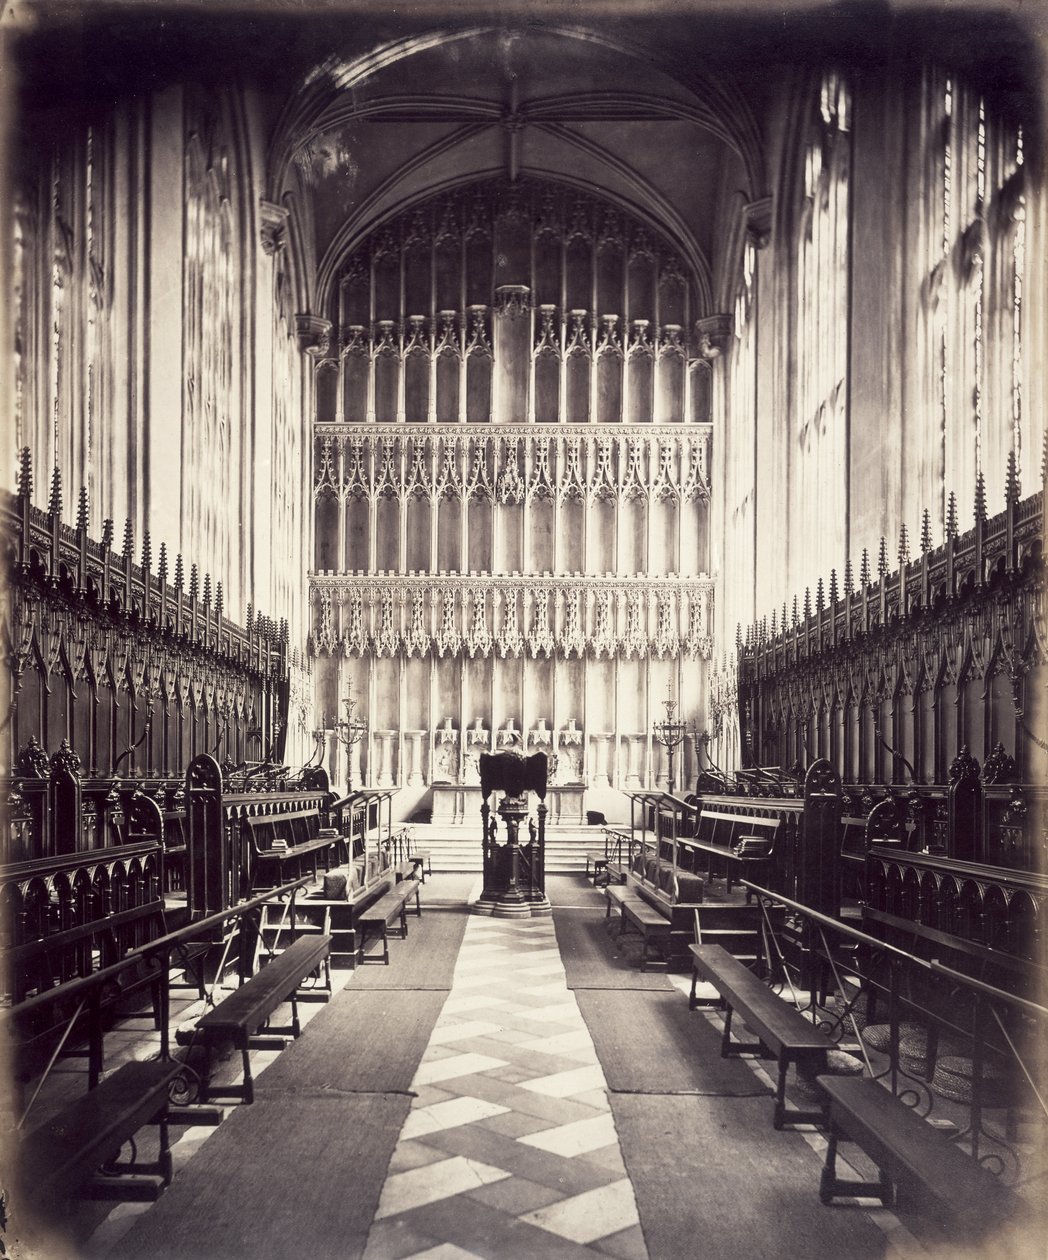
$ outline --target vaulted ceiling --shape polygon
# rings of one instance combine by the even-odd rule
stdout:
[[[758,132],[747,102],[729,81],[695,76],[687,83],[643,50],[584,29],[554,27],[517,29],[477,27],[394,41],[352,61],[332,56],[310,71],[284,116],[274,151],[278,162],[294,163],[311,195],[321,295],[339,262],[367,232],[390,215],[437,190],[489,175],[540,176],[598,192],[672,236],[694,273],[708,287],[718,202],[726,186],[750,200],[762,194],[764,180]]]

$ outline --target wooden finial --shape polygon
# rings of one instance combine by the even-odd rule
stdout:
[[[864,588],[869,585],[871,578],[871,574],[870,559],[868,549],[863,548],[860,564],[860,583]]]
[[[18,494],[27,499],[31,498],[33,481],[32,476],[32,459],[30,447],[26,446],[20,451],[18,482]]]
[[[907,528],[904,522],[900,528],[898,559],[900,568],[906,565],[910,562],[910,554]]]
[[[930,512],[926,507],[923,512],[920,542],[922,554],[925,554],[931,551],[932,547],[931,520]]]
[[[51,481],[51,487],[49,503],[49,513],[53,516],[58,518],[61,514],[62,497],[61,492],[61,474],[57,463],[53,469]]]
[[[981,468],[977,474],[976,481],[974,503],[974,515],[976,523],[983,523],[987,520],[985,481]]]
[[[133,551],[133,525],[130,518],[126,518],[123,538],[122,555],[126,558],[130,558]]]
[[[182,590],[184,583],[184,573],[183,558],[181,553],[177,553],[174,570],[174,585],[177,590]]]
[[[168,564],[166,546],[165,542],[161,542],[159,550],[158,567],[158,578],[162,583],[166,581],[168,574]]]
[[[879,577],[885,577],[888,572],[888,557],[886,539],[882,534],[880,541],[878,551],[878,563],[877,565]]]
[[[1010,450],[1007,457],[1005,495],[1006,503],[1017,503],[1021,495],[1021,488],[1019,479],[1016,455],[1014,450]]]
[[[78,503],[76,523],[76,528],[79,532],[86,533],[88,529],[89,518],[88,507],[88,494],[86,486],[81,486],[78,498]]]
[[[958,516],[956,496],[952,490],[948,497],[945,527],[945,533],[947,538],[956,538],[958,534]]]

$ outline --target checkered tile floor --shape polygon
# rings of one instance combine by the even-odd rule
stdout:
[[[522,1260],[604,1256],[628,1260],[648,1260],[632,1188],[623,1163],[599,1063],[573,995],[567,988],[551,919],[501,920],[477,916],[469,921],[452,988],[412,1085],[417,1094],[394,1153],[365,1251],[365,1260]]]

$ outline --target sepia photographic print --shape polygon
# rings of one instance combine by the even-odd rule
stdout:
[[[1048,626],[1043,553],[1048,378],[1048,5],[1038,0],[408,0],[0,0],[0,544],[0,1258],[66,1260],[1039,1260],[1048,1239]]]

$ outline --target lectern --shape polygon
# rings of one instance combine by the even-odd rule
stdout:
[[[491,755],[483,754],[479,757],[482,795],[481,811],[483,838],[483,891],[474,906],[475,913],[512,918],[551,915],[551,907],[545,892],[544,855],[548,764],[544,753],[536,753],[526,758],[514,749]],[[494,818],[489,802],[492,792],[501,793]],[[533,793],[539,800],[532,818],[530,800]],[[499,829],[498,818],[502,819],[503,829]]]

